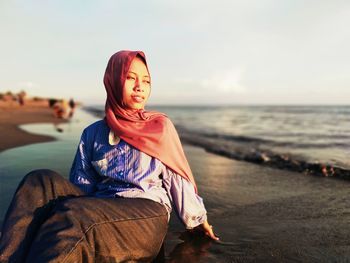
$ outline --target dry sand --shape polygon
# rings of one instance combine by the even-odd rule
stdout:
[[[1,136],[0,143],[0,152],[8,149],[16,147],[30,144],[34,143],[45,142],[55,140],[55,138],[53,137],[42,135],[31,134],[20,129],[18,126],[22,124],[37,123],[60,123],[64,120],[54,119],[52,110],[48,106],[47,101],[40,103],[29,103],[23,106],[18,105],[18,103],[6,103],[0,102],[0,132]]]

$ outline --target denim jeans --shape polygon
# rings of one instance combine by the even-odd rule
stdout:
[[[85,195],[80,189],[58,174],[50,170],[36,170],[26,175],[19,185],[8,210],[3,224],[2,235],[0,242],[0,262],[96,262],[151,262],[157,255],[161,247],[167,231],[168,223],[167,211],[164,206],[151,200],[136,198],[99,198]]]

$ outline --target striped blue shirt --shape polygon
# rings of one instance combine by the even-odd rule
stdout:
[[[114,135],[103,119],[87,127],[83,132],[73,164],[70,173],[70,181],[79,187],[88,194],[101,197],[111,197],[118,196],[128,198],[145,198],[155,201],[164,205],[170,214],[173,206],[187,228],[192,228],[204,222],[207,218],[205,209],[202,198],[196,194],[193,185],[182,177],[171,170],[159,160],[140,151]]]

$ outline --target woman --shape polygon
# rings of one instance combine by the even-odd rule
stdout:
[[[140,51],[119,51],[111,57],[107,66],[104,78],[104,82],[107,93],[105,119],[94,123],[84,130],[70,173],[70,183],[51,170],[36,170],[27,175],[19,185],[6,216],[3,227],[3,234],[0,244],[1,262],[83,262],[126,261],[150,261],[155,258],[164,240],[172,203],[187,229],[199,229],[214,240],[218,240],[207,220],[206,211],[201,198],[197,194],[197,189],[175,128],[165,114],[144,110],[151,91],[151,81],[144,53]]]

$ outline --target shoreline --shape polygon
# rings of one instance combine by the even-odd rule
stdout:
[[[286,171],[292,171],[307,175],[313,175],[319,177],[329,177],[346,180],[350,180],[350,170],[344,168],[322,163],[311,163],[287,155],[274,153],[267,150],[260,150],[252,146],[242,145],[238,142],[228,140],[224,140],[215,136],[203,134],[194,135],[184,127],[177,127],[181,139],[184,144],[196,146],[201,148],[209,152],[232,159],[256,164],[267,167],[275,168]],[[4,106],[0,104],[0,133],[7,135],[6,140],[0,141],[0,153],[6,150],[22,146],[36,143],[47,142],[56,140],[56,138],[51,136],[46,135],[32,134],[20,129],[19,125],[38,123],[53,123],[54,125],[66,122],[66,120],[54,118],[52,109],[48,107],[46,103],[41,104],[29,105],[20,106],[14,105]],[[101,117],[101,111],[89,106],[81,108],[88,113],[96,117]]]
[[[259,144],[246,142],[245,138],[229,138],[231,137],[218,134],[212,134],[204,132],[194,132],[181,125],[174,124],[184,145],[185,144],[199,147],[210,153],[211,153],[231,159],[256,164],[265,167],[269,167],[285,171],[295,172],[306,175],[311,175],[317,177],[327,177],[350,181],[350,169],[332,164],[319,162],[311,162],[305,159],[286,153],[273,152],[269,149],[264,149],[259,146]],[[102,111],[96,108],[89,106],[82,109],[97,117],[101,117]]]
[[[288,154],[273,152],[268,149],[260,149],[254,145],[243,145],[238,141],[234,141],[227,139],[221,138],[217,135],[207,134],[201,134],[197,133],[194,137],[193,133],[185,128],[181,126],[177,128],[182,141],[185,143],[205,149],[208,152],[239,161],[243,161],[259,165],[278,169],[286,171],[295,172],[307,175],[312,175],[318,177],[327,177],[340,179],[350,181],[350,169],[326,163],[316,162],[310,162],[287,153]]]
[[[207,210],[210,222],[214,227],[216,233],[220,235],[221,241],[217,243],[192,236],[186,231],[174,212],[171,216],[168,233],[165,242],[165,262],[305,262],[340,262],[347,261],[350,257],[350,248],[348,243],[350,232],[347,227],[350,218],[348,197],[350,190],[347,181],[335,180],[326,177],[304,176],[299,173],[264,166],[243,161],[239,161],[216,154],[211,153],[201,147],[192,146],[186,143],[184,149],[193,172],[196,176],[196,181]],[[27,151],[17,153],[16,159],[12,153],[3,153],[3,169],[1,175],[2,183],[0,189],[2,193],[1,209],[4,215],[18,183],[26,172],[33,168],[37,168],[45,161],[45,167],[57,171],[58,166],[62,171],[61,175],[67,175],[71,162],[71,157],[76,149],[72,143],[64,147],[57,146],[64,141],[50,147],[39,145],[40,159],[29,155]],[[49,111],[36,109],[40,112],[53,121]],[[87,121],[82,116],[76,115],[82,122]],[[3,218],[0,217],[0,226]]]
[[[31,104],[22,106],[18,105],[0,105],[0,133],[4,135],[3,139],[0,142],[0,153],[6,150],[18,147],[36,143],[47,142],[56,140],[56,138],[51,136],[34,134],[25,131],[20,128],[20,125],[29,124],[43,123],[47,123],[58,124],[66,122],[66,120],[54,118],[53,114],[53,110],[45,104],[29,105]]]

